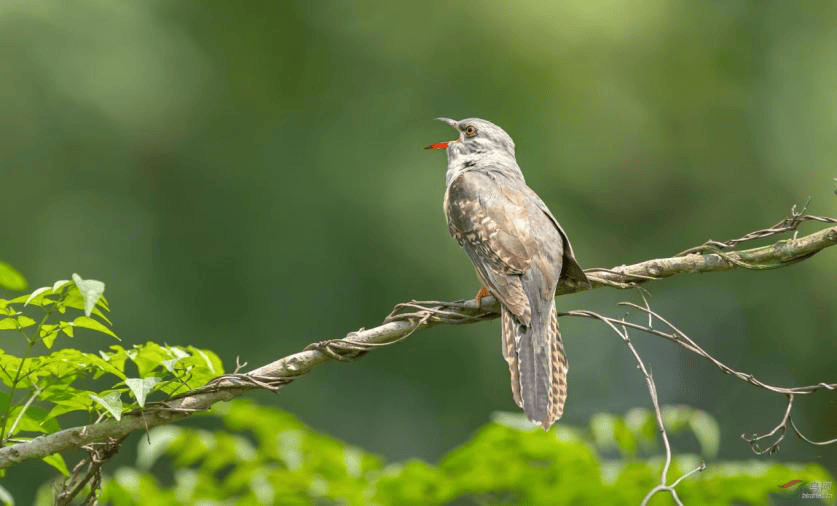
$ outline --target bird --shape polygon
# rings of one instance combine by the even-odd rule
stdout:
[[[491,295],[501,304],[501,350],[510,372],[513,399],[531,421],[546,430],[562,416],[567,395],[567,378],[568,364],[559,330],[554,296],[558,284],[590,288],[590,282],[576,259],[566,233],[539,196],[527,185],[516,159],[514,141],[502,128],[484,119],[470,118],[457,121],[449,118],[436,118],[457,130],[460,136],[455,140],[429,145],[425,149],[445,149],[447,153],[446,189],[444,199],[444,210],[450,234],[466,252],[474,267],[482,287],[475,297],[478,305],[483,297]]]

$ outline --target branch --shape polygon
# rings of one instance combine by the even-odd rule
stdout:
[[[796,215],[794,210],[793,216],[772,227],[751,233],[746,236],[723,243],[710,241],[698,247],[687,250],[673,257],[650,260],[627,266],[621,266],[610,269],[593,268],[585,271],[593,284],[593,288],[608,286],[619,288],[628,288],[647,281],[670,277],[677,274],[715,272],[727,271],[739,268],[758,270],[772,269],[786,266],[806,259],[828,247],[837,244],[837,226],[827,228],[800,238],[778,241],[772,245],[737,251],[723,251],[724,249],[738,244],[743,241],[796,230],[800,221],[821,221],[829,223],[837,223],[836,219],[802,215]],[[581,291],[581,287],[559,287],[558,295]],[[783,227],[777,226],[786,222],[791,222]]]
[[[38,458],[95,443],[120,440],[130,433],[181,420],[195,412],[209,409],[215,403],[229,400],[254,388],[278,389],[321,364],[334,360],[349,360],[358,358],[370,350],[397,342],[417,331],[441,324],[467,324],[499,317],[499,305],[491,296],[483,298],[481,307],[473,301],[439,302],[411,302],[399,304],[380,326],[351,333],[344,338],[314,343],[301,352],[280,359],[245,374],[232,374],[219,377],[199,389],[152,405],[141,411],[125,413],[119,421],[111,419],[88,425],[66,429],[9,446],[0,448],[0,470],[30,459]],[[711,241],[680,256],[650,260],[636,264],[608,269],[591,269],[587,271],[594,288],[605,286],[625,288],[650,280],[691,272],[713,272],[744,268],[758,269],[781,267],[807,258],[837,242],[837,225],[802,237],[777,242],[769,246],[737,251],[722,251],[731,244]],[[836,219],[815,217],[797,213],[794,208],[792,216],[769,228],[749,234],[759,238],[795,230],[802,221],[837,223]],[[559,295],[583,290],[583,287],[566,287],[558,290]],[[746,237],[731,241],[732,245],[751,239]]]

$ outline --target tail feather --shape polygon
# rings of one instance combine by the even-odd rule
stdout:
[[[514,400],[524,410],[531,421],[547,430],[562,414],[567,394],[566,377],[568,368],[558,327],[556,310],[554,301],[550,301],[550,306],[542,311],[534,311],[531,326],[521,325],[513,314],[503,308],[502,319],[503,354],[509,366]]]
[[[546,428],[546,424],[549,401],[550,383],[551,379],[550,370],[550,352],[534,327],[529,328],[521,326],[522,335],[519,342],[518,350],[521,390],[523,402],[523,409],[531,421]]]
[[[564,350],[557,319],[557,311],[554,303],[551,308],[550,316],[549,337],[551,348],[551,370],[552,374],[549,401],[548,417],[545,421],[546,427],[550,426],[562,416],[567,395],[567,385],[568,363]]]
[[[518,364],[517,349],[517,337],[515,331],[516,325],[514,317],[504,306],[501,311],[501,322],[502,350],[503,356],[508,365],[511,379],[511,386],[513,398],[516,404],[523,409],[523,401],[521,396],[520,375]]]

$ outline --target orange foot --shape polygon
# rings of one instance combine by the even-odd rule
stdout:
[[[475,296],[475,299],[477,303],[478,308],[480,307],[482,298],[490,295],[490,294],[485,287],[481,287],[480,289]]]

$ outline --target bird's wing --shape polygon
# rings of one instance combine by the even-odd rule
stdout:
[[[466,172],[452,181],[448,188],[445,201],[445,208],[450,232],[470,257],[480,279],[487,289],[525,325],[529,324],[531,313],[529,302],[521,282],[521,276],[528,268],[537,250],[537,244],[530,226],[525,195],[521,192],[513,193],[501,192],[491,177],[475,172]]]
[[[536,193],[527,186],[524,190],[528,190],[529,197],[534,199],[539,207],[550,220],[561,235],[563,243],[563,253],[562,270],[560,276],[560,281],[571,284],[589,288],[591,284],[579,263],[576,259],[570,242],[567,235],[557,220],[542,200],[538,197]]]

